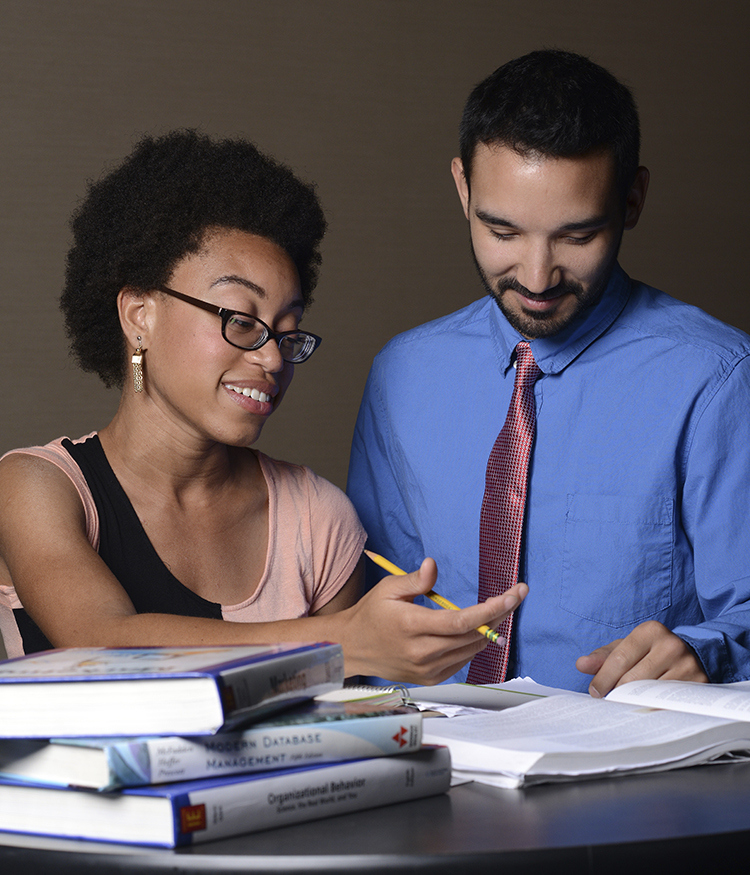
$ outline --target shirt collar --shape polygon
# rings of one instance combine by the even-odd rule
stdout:
[[[530,344],[537,364],[544,374],[558,374],[609,328],[622,311],[630,295],[630,279],[620,266],[616,265],[605,290],[597,305],[580,316],[560,333],[551,337],[531,340]],[[514,363],[514,351],[517,344],[525,338],[511,326],[494,301],[490,298],[490,334],[500,366],[505,373]]]

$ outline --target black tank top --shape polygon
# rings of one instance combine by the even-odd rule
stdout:
[[[161,613],[222,619],[221,605],[205,600],[184,586],[170,571],[158,555],[145,532],[130,501],[121,486],[109,464],[98,437],[94,435],[83,442],[74,444],[66,438],[61,444],[79,466],[92,494],[99,518],[100,534],[99,554],[127,593],[138,613]],[[15,609],[14,613],[26,654],[53,647],[24,609]]]

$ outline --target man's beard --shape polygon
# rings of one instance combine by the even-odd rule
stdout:
[[[613,265],[609,266],[588,290],[576,281],[566,280],[540,294],[533,294],[513,277],[504,277],[497,280],[495,286],[491,284],[476,258],[472,250],[475,265],[486,291],[495,301],[501,311],[513,328],[526,338],[533,339],[553,336],[561,331],[582,313],[594,307],[600,300],[608,282]],[[569,294],[575,298],[576,304],[573,310],[561,315],[554,311],[540,312],[525,310],[519,312],[508,307],[504,300],[504,293],[510,289],[532,300],[546,300],[559,296]]]

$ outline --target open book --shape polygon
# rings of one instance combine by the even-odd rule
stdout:
[[[516,693],[521,704],[501,710],[474,710],[451,718],[425,717],[423,738],[426,743],[445,744],[450,748],[455,780],[473,780],[510,788],[538,783],[669,769],[721,760],[750,758],[750,684],[709,685],[666,681],[635,681],[617,688],[600,701],[583,694],[554,690],[555,694],[534,696],[499,684],[485,689],[502,691],[505,703],[510,704],[508,693]],[[472,705],[471,690],[464,690],[464,705]],[[439,700],[439,686],[434,695]]]

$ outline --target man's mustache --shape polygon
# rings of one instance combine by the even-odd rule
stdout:
[[[566,294],[571,294],[579,298],[583,292],[583,288],[579,283],[568,280],[564,280],[555,286],[541,293],[532,293],[514,278],[509,277],[497,280],[496,293],[499,295],[508,290],[512,290],[532,300],[542,301],[551,299]]]

